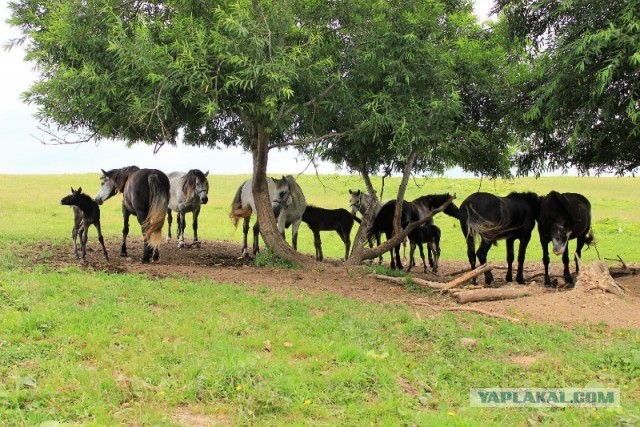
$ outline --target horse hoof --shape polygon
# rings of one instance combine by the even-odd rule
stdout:
[[[201,242],[199,241],[194,241],[192,245],[194,247],[198,249],[202,248],[201,247]]]
[[[120,255],[120,257],[127,257],[127,253],[125,252],[121,252]]]
[[[185,247],[185,243],[184,242],[180,242],[178,245],[179,250],[180,249],[183,249]]]

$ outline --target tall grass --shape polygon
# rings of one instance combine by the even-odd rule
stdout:
[[[512,191],[533,191],[544,195],[552,189],[563,192],[580,192],[592,202],[593,226],[599,251],[602,257],[614,258],[619,255],[627,262],[640,262],[640,200],[639,181],[633,178],[587,177],[545,177],[493,181],[477,179],[418,178],[411,181],[406,196],[407,201],[425,194],[456,193],[458,204],[470,194],[480,189],[504,196]],[[70,191],[69,186],[80,187],[94,197],[99,186],[99,174],[65,175],[0,175],[0,234],[10,240],[19,241],[51,240],[57,243],[68,242],[72,221],[71,209],[59,205],[59,200]],[[242,242],[242,227],[234,228],[228,216],[231,201],[238,187],[249,176],[233,175],[209,175],[211,190],[208,204],[203,207],[199,221],[199,235],[201,239]],[[358,176],[318,176],[302,175],[297,178],[309,203],[328,208],[348,208],[348,189],[364,188]],[[463,236],[455,219],[440,213],[435,221],[442,229],[442,259],[466,260]],[[102,206],[103,229],[107,239],[117,239],[122,230],[121,196],[117,195]],[[337,234],[327,232],[322,235],[325,257],[341,258],[344,247]],[[299,248],[303,253],[313,254],[313,235],[304,223],[299,234]],[[535,230],[527,254],[527,261],[539,261],[542,257]],[[398,178],[387,178],[382,199],[394,198],[399,182]],[[504,260],[504,246],[490,251],[489,260]],[[596,251],[592,249],[583,253],[585,260],[597,259]],[[186,236],[191,237],[191,217],[188,213]],[[132,220],[131,234],[140,232],[137,224]],[[355,237],[357,226],[352,232]],[[380,187],[380,180],[374,184]]]

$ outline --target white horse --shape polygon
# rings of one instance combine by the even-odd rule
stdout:
[[[267,182],[269,195],[279,231],[284,239],[286,227],[292,226],[292,247],[297,251],[297,241],[298,231],[306,205],[306,200],[300,187],[291,175],[287,175],[278,180],[268,177]],[[240,218],[244,218],[243,229],[243,245],[242,252],[244,257],[248,259],[247,239],[250,217],[256,210],[252,187],[252,179],[248,179],[239,187],[232,203],[230,216],[236,227]],[[258,237],[260,229],[258,221],[256,221],[253,228],[254,235],[253,252],[254,257],[259,251]]]
[[[168,232],[167,240],[171,240],[172,210],[177,212],[177,226],[178,248],[185,248],[184,237],[184,231],[186,227],[186,212],[192,212],[193,216],[193,230],[194,234],[193,245],[200,246],[197,233],[199,212],[202,204],[208,203],[208,195],[209,185],[207,177],[209,172],[204,173],[198,169],[193,169],[186,173],[182,172],[173,172],[167,175],[170,181],[170,197],[167,210]]]

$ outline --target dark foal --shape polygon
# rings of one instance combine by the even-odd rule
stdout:
[[[435,274],[438,268],[438,263],[441,252],[440,247],[441,232],[440,228],[433,224],[425,224],[416,228],[409,234],[410,248],[410,252],[409,267],[407,268],[407,272],[411,271],[411,269],[415,264],[415,260],[414,256],[416,246],[418,246],[421,258],[423,262],[423,272],[427,273],[427,266],[425,259],[423,248],[423,244],[427,243],[427,251],[429,264]]]
[[[316,252],[316,261],[323,261],[323,256],[320,235],[320,231],[336,231],[345,245],[345,261],[348,257],[351,243],[350,235],[354,220],[359,223],[362,221],[344,209],[327,209],[316,207],[311,205],[307,205],[302,217],[302,221],[306,223],[312,231],[314,235],[314,244]]]
[[[98,204],[89,196],[82,193],[81,186],[77,190],[71,189],[71,194],[62,198],[60,204],[65,205],[72,206],[74,213],[74,225],[72,231],[72,236],[74,244],[74,253],[76,258],[81,258],[78,256],[77,243],[77,238],[80,234],[82,257],[84,261],[86,253],[86,245],[88,238],[88,228],[93,224],[98,231],[98,239],[102,247],[105,260],[109,260],[103,237],[101,230],[100,219],[100,210]]]

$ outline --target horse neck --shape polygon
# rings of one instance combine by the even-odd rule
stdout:
[[[111,178],[118,189],[118,191],[123,192],[127,182],[132,175],[140,169],[135,166],[129,167],[123,168],[115,172],[111,177]]]
[[[80,194],[76,199],[74,205],[78,207],[84,214],[86,218],[95,212],[97,205],[97,203],[90,198],[90,196],[84,194]]]

